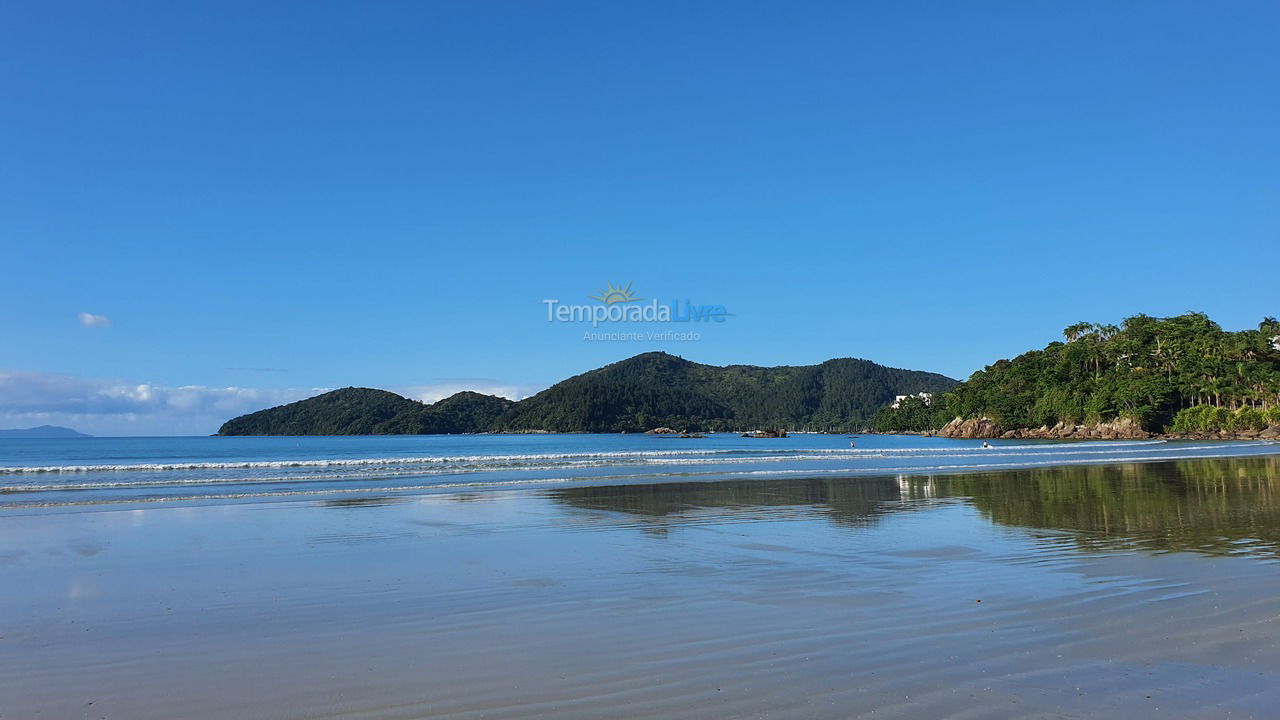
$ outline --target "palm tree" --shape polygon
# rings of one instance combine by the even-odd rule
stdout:
[[[1094,328],[1093,324],[1086,322],[1078,322],[1063,329],[1063,334],[1068,342],[1073,342],[1089,332]]]

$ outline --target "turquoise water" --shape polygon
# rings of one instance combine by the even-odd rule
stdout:
[[[526,487],[545,488],[686,481],[936,473],[1076,464],[1101,464],[1265,455],[1280,452],[1280,443],[1266,442],[1077,441],[995,441],[986,449],[981,441],[900,436],[795,435],[782,439],[750,439],[727,433],[692,439],[645,435],[587,434],[339,437],[188,437],[57,439],[0,439],[0,508],[56,507],[148,502],[191,503],[262,500],[303,496],[353,497],[464,490],[478,492]]]

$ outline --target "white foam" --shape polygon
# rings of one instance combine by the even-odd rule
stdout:
[[[515,463],[557,460],[686,457],[736,455],[751,456],[794,455],[803,453],[857,456],[879,456],[893,454],[925,454],[963,450],[989,452],[1010,452],[1032,447],[1044,448],[1141,445],[1164,443],[1163,439],[1147,441],[1111,441],[1055,444],[1049,445],[1001,445],[988,448],[957,448],[953,446],[938,447],[857,449],[853,448],[726,448],[659,451],[626,451],[439,456],[309,459],[294,459],[267,461],[246,461],[102,464],[14,466],[0,467],[1,474],[116,472],[154,472],[237,469],[314,468],[364,466],[421,465],[476,463]]]

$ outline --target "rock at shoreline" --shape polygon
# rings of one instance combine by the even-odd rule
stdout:
[[[978,419],[956,418],[946,424],[938,433],[942,437],[985,439],[997,438],[1008,439],[1146,439],[1153,436],[1131,418],[1120,418],[1107,422],[1101,422],[1091,425],[1073,425],[1060,422],[1053,426],[1042,426],[1038,428],[1018,428],[1006,430],[990,419],[985,417]]]
[[[747,438],[758,438],[762,439],[779,438],[787,438],[787,432],[783,429],[779,429],[775,431],[769,430],[758,430],[742,434],[742,437]]]
[[[679,435],[681,432],[668,427],[659,427],[646,431],[646,434],[671,435]]]
[[[951,438],[974,438],[993,439],[1003,436],[1004,432],[1000,426],[990,419],[985,417],[978,419],[965,419],[958,417],[947,423],[938,433],[941,436]]]

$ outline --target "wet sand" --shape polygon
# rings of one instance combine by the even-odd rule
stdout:
[[[1280,478],[1275,458],[1050,469],[937,477],[754,481],[575,488],[559,491],[444,494],[377,499],[8,513],[0,520],[0,718],[708,718],[897,718],[1272,717],[1280,704]]]

